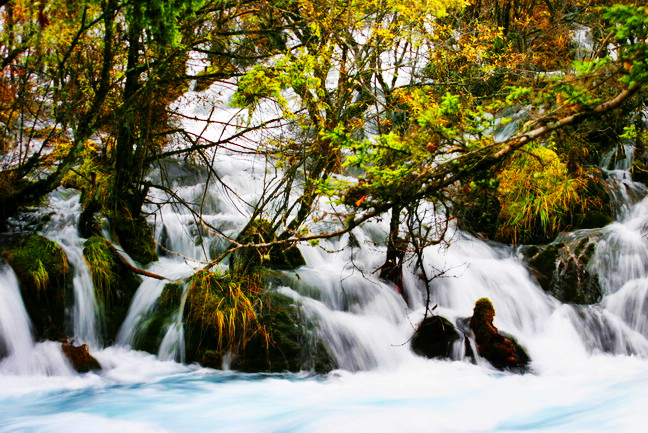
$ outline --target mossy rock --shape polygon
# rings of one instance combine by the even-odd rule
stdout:
[[[103,321],[104,341],[113,342],[121,325],[126,317],[132,300],[142,280],[127,266],[123,263],[114,247],[104,238],[97,236],[93,236],[84,243],[84,257],[92,276],[97,298],[101,307],[101,316]]]
[[[334,369],[336,365],[324,342],[316,336],[315,324],[306,320],[301,312],[301,307],[295,304],[293,299],[275,292],[269,292],[269,308],[261,315],[260,320],[270,336],[270,342],[266,351],[265,342],[257,338],[249,342],[244,349],[232,362],[232,368],[242,371],[251,372],[267,371],[272,372],[310,370],[319,373],[325,373]]]
[[[230,261],[230,269],[239,273],[251,271],[256,268],[261,267],[282,270],[292,270],[297,268],[306,264],[305,260],[303,256],[296,245],[276,245],[268,248],[245,248],[235,251],[232,255]],[[273,232],[271,223],[264,219],[258,219],[253,221],[241,232],[237,238],[237,242],[244,244],[251,244],[268,243],[277,240],[276,234]]]
[[[481,298],[476,302],[469,325],[475,336],[475,341],[479,355],[489,361],[497,369],[522,373],[527,371],[530,359],[527,353],[524,349],[512,336],[499,332],[497,328],[493,325],[493,321],[495,314],[495,310],[491,301],[487,298]]]
[[[186,356],[188,362],[197,362],[204,366],[214,368],[222,368],[225,355],[231,357],[230,368],[247,372],[274,372],[311,370],[320,373],[325,373],[335,368],[335,362],[323,342],[316,337],[314,324],[306,321],[292,299],[275,292],[268,292],[264,310],[258,315],[259,325],[267,331],[268,340],[261,334],[256,334],[242,347],[229,353],[219,347],[218,336],[213,329],[208,332],[197,323],[188,319],[187,311],[193,307],[186,305],[184,324],[185,328]]]
[[[596,232],[580,238],[572,239],[543,246],[534,246],[525,248],[522,253],[528,260],[527,262],[531,273],[543,289],[562,302],[576,304],[593,304],[599,302],[603,296],[597,275],[590,273],[588,269],[588,264],[594,253],[599,236]]]
[[[142,265],[146,265],[158,259],[156,251],[156,246],[152,231],[145,218],[141,216],[134,218],[121,215],[110,219],[112,227],[116,235],[120,245],[131,258]]]
[[[458,332],[454,325],[444,317],[435,315],[427,317],[418,325],[411,341],[412,350],[417,354],[428,358],[453,359],[454,344],[459,340],[462,339],[462,335]]]
[[[25,307],[31,319],[38,337],[42,339],[56,339],[61,338],[66,334],[65,323],[66,315],[65,311],[67,296],[71,294],[71,280],[68,260],[66,254],[56,243],[36,234],[20,238],[11,246],[3,249],[2,254],[17,275]]]
[[[181,302],[184,289],[184,282],[175,282],[166,284],[155,304],[152,312],[146,322],[140,324],[140,333],[135,336],[134,348],[138,350],[143,350],[154,354],[158,353],[161,342],[168,327],[176,318]]]

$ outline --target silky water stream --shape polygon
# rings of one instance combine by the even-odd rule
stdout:
[[[387,222],[374,222],[336,240],[323,242],[319,247],[300,246],[308,264],[284,276],[290,284],[273,288],[303,304],[304,313],[319,323],[319,332],[341,368],[328,374],[249,374],[182,364],[182,329],[180,320],[168,330],[158,356],[129,349],[163,287],[161,283],[146,277],[136,294],[115,346],[102,348],[98,337],[100,324],[91,286],[84,273],[80,240],[75,229],[79,198],[63,190],[53,193],[49,203],[55,215],[42,234],[61,243],[75,267],[75,307],[71,315],[76,340],[89,343],[104,369],[98,373],[75,374],[66,362],[57,343],[34,341],[14,272],[2,262],[0,272],[0,432],[394,432],[642,432],[648,422],[648,318],[648,200],[644,189],[628,180],[627,166],[614,166],[609,173],[616,182],[620,211],[616,222],[598,231],[601,237],[590,270],[598,274],[605,296],[600,304],[584,307],[566,306],[544,292],[531,277],[513,248],[484,242],[457,231],[450,246],[427,248],[424,265],[430,275],[444,269],[443,277],[432,282],[431,302],[439,307],[434,311],[452,320],[469,317],[476,300],[486,295],[496,307],[495,326],[513,335],[526,347],[532,360],[530,373],[522,375],[498,372],[482,362],[426,360],[411,353],[408,340],[425,312],[425,291],[413,266],[405,270],[404,283],[410,302],[408,306],[394,287],[379,280],[374,272],[383,259]],[[252,201],[267,167],[253,158],[236,158],[223,154],[214,160],[214,167],[236,192],[235,197],[217,185],[205,188],[202,171],[170,161],[174,191],[183,198],[201,203],[204,218],[231,236],[247,221],[239,201]],[[224,243],[206,238],[191,213],[167,204],[156,216],[159,243],[181,255],[164,257],[148,269],[173,279],[189,276],[200,262],[222,251]]]

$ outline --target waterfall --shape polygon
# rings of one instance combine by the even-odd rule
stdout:
[[[181,298],[181,301],[175,316],[175,320],[170,324],[160,344],[158,356],[161,360],[175,360],[181,362],[185,362],[185,346],[183,318],[184,309],[188,293],[189,285],[185,284]]]
[[[61,188],[50,195],[49,207],[56,211],[42,234],[56,243],[64,250],[74,273],[73,278],[74,302],[72,313],[73,336],[76,341],[87,344],[94,348],[100,347],[101,323],[98,314],[99,307],[97,301],[91,274],[83,255],[83,244],[85,240],[78,235],[77,225],[81,210],[78,194]]]
[[[170,281],[177,280],[188,277],[193,273],[194,269],[187,263],[163,257],[159,261],[152,264],[148,269],[154,273],[163,274],[168,280],[160,280],[148,277],[145,277],[137,291],[132,301],[126,318],[120,328],[117,339],[117,344],[120,345],[132,346],[137,339],[142,328],[153,312],[154,307],[165,286]]]
[[[64,357],[59,343],[49,342],[35,344],[31,329],[31,323],[22,300],[16,276],[9,266],[0,262],[0,374],[37,375],[70,375],[72,371]]]

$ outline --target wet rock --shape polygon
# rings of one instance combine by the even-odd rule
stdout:
[[[71,281],[69,264],[65,253],[56,243],[36,234],[15,238],[11,244],[3,247],[1,253],[17,275],[24,304],[33,324],[38,338],[55,340],[62,337],[65,333],[65,309],[67,297],[72,293],[70,289]]]
[[[502,370],[508,370],[518,372],[525,372],[528,366],[529,358],[525,350],[517,342],[514,338],[508,335],[501,334],[493,324],[493,320],[495,315],[495,310],[490,300],[486,298],[481,298],[476,302],[470,322],[470,327],[474,334],[478,354],[490,362],[496,368]]]
[[[528,264],[531,273],[536,279],[542,288],[562,302],[577,304],[591,304],[599,302],[602,298],[602,294],[598,276],[589,272],[588,264],[594,253],[600,235],[596,232],[579,237],[569,238],[562,241],[544,246],[532,246],[523,250],[523,254],[528,260]]]
[[[428,316],[418,326],[412,338],[411,343],[412,350],[417,354],[429,358],[444,358],[449,359],[453,358],[453,349],[456,342],[462,338],[462,335],[458,332],[453,324],[442,316]]]
[[[73,367],[77,372],[82,373],[97,370],[101,370],[101,366],[97,360],[89,353],[88,347],[85,343],[79,346],[74,346],[66,342],[62,342],[62,348],[65,355],[70,361]]]

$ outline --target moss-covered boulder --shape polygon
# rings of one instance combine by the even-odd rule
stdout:
[[[281,270],[292,270],[297,268],[306,264],[305,260],[296,245],[275,245],[271,247],[249,248],[243,248],[238,250],[233,253],[230,259],[230,269],[235,272],[240,273],[250,272],[255,268],[260,267],[264,267]],[[237,242],[245,245],[250,244],[263,244],[272,242],[278,240],[270,222],[264,219],[256,219],[249,224],[242,231],[237,238]]]
[[[490,362],[496,368],[502,370],[508,370],[518,372],[523,372],[527,370],[529,361],[530,360],[525,350],[517,342],[512,336],[501,334],[493,324],[493,320],[495,315],[495,310],[490,300],[486,298],[481,298],[476,302],[470,322],[470,327],[474,334],[478,354]]]
[[[80,373],[85,373],[90,371],[99,370],[102,368],[100,364],[89,352],[88,346],[85,343],[77,347],[65,342],[61,344],[63,352],[70,362],[75,370]]]
[[[155,242],[152,231],[147,222],[144,216],[132,217],[120,214],[110,218],[111,226],[119,241],[120,246],[129,254],[131,258],[142,265],[146,265],[158,259]]]
[[[307,320],[304,316],[299,305],[289,297],[271,291],[268,295],[268,307],[260,316],[260,322],[267,330],[269,338],[267,343],[259,336],[254,337],[233,360],[231,365],[234,369],[248,372],[269,371],[273,372],[310,370],[319,373],[326,373],[336,368],[336,364],[323,341],[316,336],[316,324]]]
[[[118,331],[126,316],[133,297],[141,282],[141,278],[137,275],[127,266],[123,262],[118,253],[106,239],[98,236],[93,236],[84,243],[84,258],[90,270],[101,312],[100,316],[103,320],[104,340],[108,342],[114,341]]]
[[[577,304],[591,304],[599,302],[603,296],[597,275],[589,272],[588,264],[594,253],[599,236],[598,232],[543,246],[536,246],[526,247],[523,251],[531,273],[543,289],[562,302]]]
[[[174,282],[166,284],[155,304],[151,313],[145,321],[139,324],[139,333],[135,335],[133,345],[135,349],[157,354],[161,343],[169,325],[175,321],[180,307],[184,290],[185,282]]]
[[[411,341],[411,345],[412,349],[416,354],[430,358],[452,359],[454,348],[456,342],[464,338],[457,330],[453,324],[444,317],[435,315],[427,317],[418,325]]]
[[[185,305],[183,322],[185,331],[186,355],[187,362],[196,362],[212,368],[222,368],[225,363],[234,369],[250,372],[267,372],[311,370],[322,372],[331,370],[335,365],[323,342],[317,338],[315,324],[306,320],[301,313],[301,309],[288,297],[266,290],[266,284],[260,274],[238,275],[199,272],[191,280]]]
[[[67,257],[62,249],[56,243],[38,235],[34,234],[29,236],[20,238],[2,250],[2,254],[17,275],[19,282],[24,304],[34,326],[37,336],[42,339],[56,339],[61,338],[66,334],[65,323],[66,315],[65,311],[67,296],[71,295],[71,279]]]

